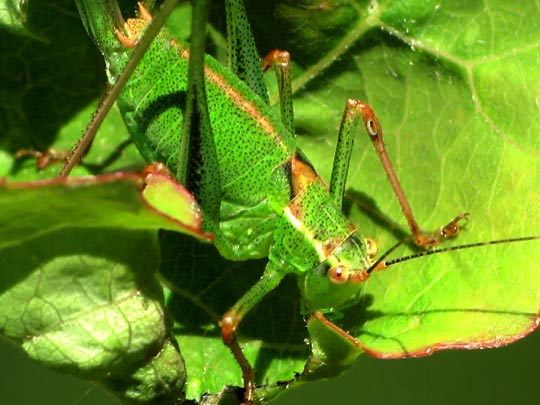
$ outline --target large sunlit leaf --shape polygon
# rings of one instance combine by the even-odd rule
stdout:
[[[540,122],[538,68],[540,52],[537,36],[540,14],[534,3],[493,0],[480,3],[463,1],[308,1],[246,2],[261,54],[278,47],[292,53],[298,142],[318,171],[329,180],[331,156],[346,98],[355,97],[369,102],[379,116],[390,155],[420,224],[431,231],[462,212],[470,212],[470,221],[451,245],[534,234],[539,226],[538,149]],[[429,354],[436,349],[455,347],[485,347],[508,343],[533,330],[538,310],[538,272],[534,260],[538,242],[527,242],[453,252],[400,264],[370,277],[358,302],[333,321],[358,340],[358,351],[347,343],[352,354],[318,372],[329,376],[346,368],[363,349],[382,358]],[[1,67],[7,80],[0,117],[0,128],[7,128],[0,139],[0,172],[16,178],[50,177],[57,169],[36,175],[32,161],[14,162],[13,153],[20,147],[69,149],[82,130],[99,95],[99,57],[84,33],[70,1],[53,8],[30,2],[29,17],[35,16],[46,30],[50,44],[2,33],[9,39]],[[191,247],[179,255],[191,265],[169,267],[167,303],[176,325],[174,333],[186,358],[189,398],[206,391],[216,392],[226,384],[240,384],[240,373],[227,350],[222,347],[216,322],[222,314],[256,279],[264,263],[234,264],[218,261],[206,247]],[[307,356],[303,340],[308,336],[298,310],[300,297],[292,279],[250,314],[239,330],[240,339],[258,372],[255,379],[262,384],[291,378],[302,369]],[[408,234],[405,221],[365,133],[361,133],[354,150],[348,186],[347,212],[364,235],[375,238],[383,251]],[[131,147],[125,149],[119,160],[109,159],[128,136],[116,114],[111,116],[85,161],[98,164],[113,162],[107,169],[140,165],[140,159]],[[341,331],[313,317],[309,327],[316,346],[310,365],[330,354],[325,345],[343,342]],[[216,29],[210,33],[218,57],[224,54],[223,38]],[[172,23],[184,33],[186,25],[183,7]],[[215,10],[214,23],[223,22],[221,10]],[[101,167],[78,167],[78,175]],[[407,254],[415,249],[406,247],[396,255]],[[170,250],[171,261],[179,253]]]
[[[386,144],[418,220],[426,230],[433,230],[463,211],[471,214],[469,222],[454,244],[500,239],[535,234],[540,216],[537,157],[539,148],[537,133],[540,126],[538,99],[540,92],[536,71],[540,60],[540,45],[534,33],[538,28],[539,9],[531,3],[517,5],[494,1],[480,4],[468,2],[389,2],[328,3],[319,8],[296,4],[281,5],[280,12],[312,28],[321,23],[320,29],[306,30],[311,40],[296,37],[292,45],[301,53],[314,52],[311,43],[324,50],[323,56],[311,64],[297,58],[298,66],[306,73],[297,75],[299,83],[308,82],[307,88],[298,92],[296,107],[298,132],[313,135],[299,140],[314,163],[327,179],[331,162],[325,158],[329,143],[333,144],[344,102],[349,96],[370,102],[377,114],[385,131]],[[540,273],[531,261],[540,246],[537,241],[452,252],[397,265],[373,276],[366,284],[358,305],[352,307],[338,323],[360,340],[367,350],[381,357],[415,356],[429,354],[435,349],[489,347],[508,343],[532,331],[537,325]],[[363,234],[376,238],[383,251],[408,232],[396,200],[366,136],[361,133],[355,149],[349,182],[350,214]],[[342,36],[326,39],[323,27],[342,27]]]
[[[371,103],[385,131],[386,144],[418,220],[426,230],[433,230],[463,212],[471,213],[470,221],[452,245],[537,234],[539,213],[538,159],[540,116],[537,102],[540,92],[536,73],[540,56],[540,44],[534,34],[538,28],[539,9],[533,4],[511,5],[496,1],[486,3],[456,2],[314,2],[280,3],[276,9],[288,27],[259,19],[263,51],[279,46],[289,50],[295,62],[296,119],[299,142],[317,169],[328,179],[331,165],[327,149],[334,144],[346,98],[354,97]],[[366,284],[358,303],[335,322],[357,338],[361,349],[381,357],[425,356],[438,349],[491,347],[507,344],[531,332],[537,325],[540,273],[531,261],[540,246],[535,241],[452,252],[408,262],[373,275]],[[351,216],[363,234],[375,238],[383,251],[408,234],[399,206],[365,133],[361,133],[354,151],[347,196]],[[408,248],[396,255],[410,254]],[[257,14],[257,7],[253,2],[252,11]]]

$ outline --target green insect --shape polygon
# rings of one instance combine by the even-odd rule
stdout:
[[[342,121],[329,187],[323,182],[312,165],[295,143],[290,90],[290,70],[286,54],[275,52],[265,58],[266,65],[276,66],[282,92],[281,119],[270,109],[261,69],[241,70],[238,61],[245,49],[251,62],[257,59],[241,1],[231,0],[226,3],[230,13],[228,21],[231,34],[232,68],[227,69],[208,56],[202,61],[202,40],[195,40],[190,50],[163,32],[154,40],[130,78],[117,101],[133,140],[145,160],[163,162],[196,197],[203,210],[203,228],[214,235],[214,243],[222,256],[231,260],[269,258],[261,279],[222,317],[220,324],[223,341],[231,350],[242,370],[246,403],[254,401],[253,371],[236,340],[235,333],[245,315],[288,274],[295,273],[302,296],[302,310],[305,314],[341,309],[357,296],[363,283],[374,270],[384,269],[385,263],[374,259],[376,252],[375,244],[364,237],[341,211],[353,140],[362,125],[371,140],[396,193],[416,244],[427,249],[456,234],[468,214],[459,214],[445,226],[434,232],[423,232],[416,222],[384,148],[381,127],[372,109],[365,103],[352,99],[347,101]],[[128,62],[131,52],[128,48],[136,43],[151,16],[142,8],[138,19],[129,20],[125,26],[110,11],[108,2],[77,0],[78,6],[88,31],[104,54],[111,82],[115,83]],[[205,2],[195,2],[195,14],[201,9],[200,20],[204,28]],[[108,22],[95,16],[111,16]]]

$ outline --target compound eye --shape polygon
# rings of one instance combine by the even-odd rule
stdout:
[[[369,259],[373,259],[378,253],[378,246],[375,240],[370,238],[365,238],[366,248]]]
[[[349,277],[349,272],[347,268],[342,265],[338,265],[331,268],[328,274],[330,278],[331,281],[337,284],[343,284],[347,282]]]

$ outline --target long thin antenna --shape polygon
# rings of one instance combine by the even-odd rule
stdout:
[[[444,248],[435,249],[401,257],[387,261],[382,261],[404,241],[402,241],[392,247],[382,255],[381,259],[377,260],[370,268],[366,270],[369,273],[387,268],[395,264],[435,254],[480,247],[502,244],[523,242],[535,240],[540,240],[540,235],[533,236],[529,236],[496,240],[490,241],[473,243],[448,247]]]

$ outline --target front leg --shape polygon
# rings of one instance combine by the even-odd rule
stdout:
[[[356,99],[348,99],[341,124],[336,149],[330,184],[330,193],[335,203],[341,208],[344,193],[347,175],[353,146],[353,142],[359,123],[363,121],[364,127],[370,139],[386,173],[406,219],[414,241],[418,246],[429,248],[437,245],[446,239],[456,236],[459,232],[462,223],[468,219],[468,213],[460,213],[446,225],[433,232],[424,232],[418,224],[400,183],[384,145],[382,128],[375,114],[369,105]]]
[[[224,314],[219,324],[223,342],[230,349],[241,369],[244,383],[244,403],[249,404],[253,403],[255,386],[254,385],[254,371],[239,345],[235,332],[245,315],[259,303],[263,297],[279,285],[285,274],[278,266],[271,261],[269,261],[263,274],[256,284],[247,291],[236,303],[231,309]]]

